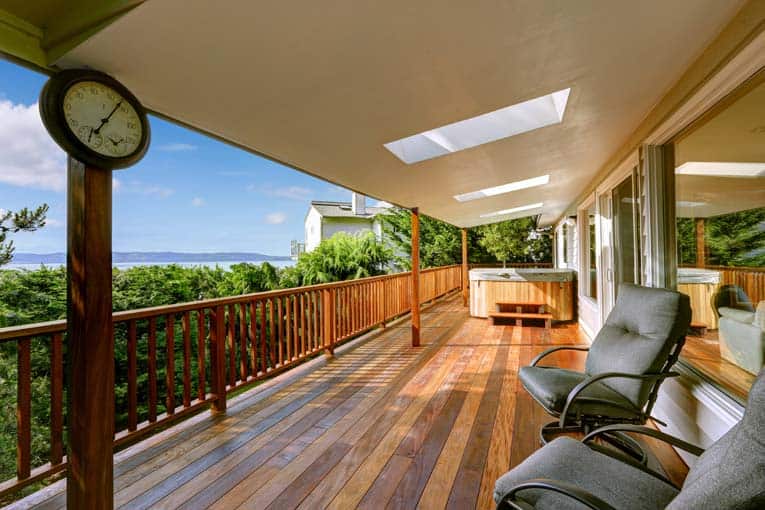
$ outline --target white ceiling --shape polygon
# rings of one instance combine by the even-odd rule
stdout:
[[[765,163],[765,83],[757,86],[676,143],[676,167],[689,161],[751,163]],[[682,217],[708,217],[761,207],[765,207],[765,176],[753,177],[716,177],[693,175],[676,175],[676,184],[678,205],[677,214]]]
[[[558,217],[660,98],[738,10],[742,0],[539,1],[477,0],[466,2],[391,0],[373,3],[348,0],[263,2],[230,0],[224,4],[200,0],[154,0],[141,5],[63,57],[61,67],[88,66],[108,72],[125,83],[152,110],[338,184],[399,205],[420,207],[422,212],[463,227],[500,219],[481,218],[480,214],[544,201],[543,224]],[[570,87],[571,92],[563,123],[408,166],[383,147],[385,143]],[[464,203],[455,201],[453,195],[550,173],[552,179],[547,186]]]

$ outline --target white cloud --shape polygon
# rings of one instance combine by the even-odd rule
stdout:
[[[159,145],[158,150],[166,152],[179,152],[192,151],[197,149],[196,145],[185,143],[171,143],[167,144]]]
[[[37,104],[29,105],[15,104],[7,100],[0,100],[0,163],[0,182],[22,187],[27,187],[57,191],[64,191],[66,187],[66,155],[53,141],[45,129],[40,118]]]
[[[194,197],[191,202],[191,204],[195,207],[201,207],[205,205],[205,200],[200,197]]]
[[[66,226],[66,222],[55,218],[46,218],[45,222],[45,226],[47,227],[58,228],[62,228]]]
[[[153,196],[161,198],[166,198],[175,193],[174,189],[152,184],[148,184],[138,180],[134,180],[126,183],[118,182],[119,183],[117,188],[119,192],[138,194],[148,196]]]
[[[113,192],[118,192],[121,190],[122,184],[120,180],[116,178],[113,178],[112,181]]]
[[[266,216],[266,223],[274,225],[282,224],[286,221],[287,217],[285,213],[279,212],[274,212],[276,213],[271,213]]]
[[[315,191],[309,188],[298,186],[276,187],[268,185],[264,186],[250,185],[246,188],[250,191],[262,193],[276,197],[303,201],[315,198]]]

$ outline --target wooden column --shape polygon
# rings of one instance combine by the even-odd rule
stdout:
[[[67,508],[113,509],[114,374],[114,349],[112,315],[112,266],[111,243],[112,203],[112,172],[89,167],[69,157],[68,166],[68,215],[67,292],[68,306],[67,347],[68,369],[68,443]]]
[[[696,267],[704,268],[706,264],[705,226],[705,218],[696,218],[695,221],[696,245]]]
[[[461,229],[462,251],[462,288],[463,306],[468,306],[469,284],[468,259],[468,252],[467,229]]]
[[[411,296],[412,342],[412,346],[417,348],[420,344],[420,310],[419,287],[420,274],[419,245],[419,212],[416,206],[411,213],[411,264],[412,268],[411,273],[412,277]]]

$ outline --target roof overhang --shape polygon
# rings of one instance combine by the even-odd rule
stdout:
[[[389,1],[385,2],[257,2],[230,0],[223,9],[217,2],[160,1],[8,1],[0,12],[0,50],[43,68],[91,67],[107,72],[126,84],[151,111],[243,148],[350,189],[463,226],[471,226],[503,219],[484,215],[542,202],[542,225],[559,217],[668,89],[736,13],[744,1],[675,0],[670,10],[663,1],[589,3],[559,1],[523,2],[484,0],[469,3]],[[570,92],[562,122],[412,164],[404,163],[385,148],[384,144],[569,88]],[[459,203],[453,196],[549,174],[550,184]]]

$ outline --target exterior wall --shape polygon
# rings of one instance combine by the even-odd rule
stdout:
[[[566,215],[574,214],[629,156],[645,145],[664,145],[727,93],[762,66],[763,38],[765,38],[765,1],[750,1],[688,69],[630,136],[626,142],[600,170],[598,176],[570,207]],[[692,368],[679,362],[674,369],[682,376],[664,381],[652,415],[667,423],[666,432],[706,448],[720,437],[742,417],[743,407]],[[671,285],[675,275],[667,273],[673,271],[673,264],[646,257],[643,272],[644,283],[660,286]],[[599,327],[600,316],[608,312],[580,296],[579,320],[582,327],[592,337]],[[669,200],[667,186],[674,186],[665,179],[661,182],[653,176],[661,192],[644,195],[644,208],[647,212],[663,210],[667,203],[657,203],[657,200]],[[652,226],[643,231],[645,245],[641,248],[650,248],[652,242],[674,243],[671,235],[667,236],[666,225]],[[654,172],[656,166],[642,160],[640,162],[642,172]],[[696,458],[680,451],[678,452],[691,465]],[[674,246],[664,251],[674,256]],[[650,270],[655,278],[645,278]],[[581,228],[581,217],[578,232],[588,234]],[[581,261],[581,240],[578,249]],[[675,216],[671,206],[668,214]],[[598,245],[597,252],[600,253],[603,246]],[[598,234],[598,243],[602,242]]]
[[[318,246],[322,238],[322,217],[315,208],[311,207],[305,219],[305,251],[310,252]]]

